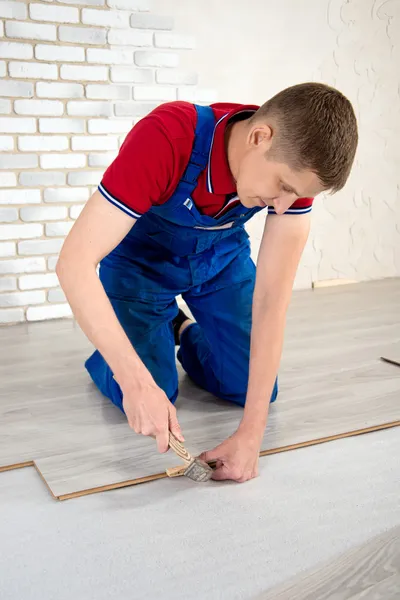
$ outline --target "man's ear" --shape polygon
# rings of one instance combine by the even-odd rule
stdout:
[[[265,150],[269,149],[272,143],[273,133],[272,127],[270,125],[262,124],[258,124],[253,127],[249,133],[248,143],[252,146],[257,148],[258,147],[263,146]]]

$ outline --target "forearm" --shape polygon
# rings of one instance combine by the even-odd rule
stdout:
[[[132,378],[140,378],[151,376],[133,347],[118,320],[111,304],[97,275],[95,266],[91,264],[76,265],[77,261],[60,256],[57,266],[57,273],[60,283],[79,325],[88,338],[100,352],[110,367],[116,379],[123,389]]]
[[[262,436],[266,426],[271,396],[278,370],[282,351],[285,323],[285,310],[271,307],[265,298],[253,302],[253,322],[251,336],[251,345],[249,378],[246,402],[240,429],[248,431],[251,435]]]

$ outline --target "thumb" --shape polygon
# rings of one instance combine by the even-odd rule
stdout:
[[[185,440],[180,427],[176,414],[170,411],[169,414],[169,429],[174,436],[181,442],[184,442]]]
[[[198,457],[204,461],[209,462],[222,458],[220,450],[220,446],[218,446],[212,450],[204,452]]]

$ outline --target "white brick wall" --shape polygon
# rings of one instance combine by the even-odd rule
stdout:
[[[0,0],[0,324],[71,316],[71,312],[54,271],[62,244],[91,194],[96,190],[104,171],[114,159],[123,140],[137,119],[142,117],[163,101],[173,100],[189,86],[198,83],[196,74],[178,70],[181,49],[194,46],[192,37],[173,33],[173,18],[150,13],[149,0]]]

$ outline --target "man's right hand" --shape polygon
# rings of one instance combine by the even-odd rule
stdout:
[[[123,395],[123,407],[128,420],[129,426],[137,433],[156,438],[159,453],[165,453],[169,447],[169,430],[179,441],[183,442],[184,438],[178,422],[176,409],[170,401],[165,393],[154,381],[150,376],[147,380],[140,382],[131,382],[122,389]]]

